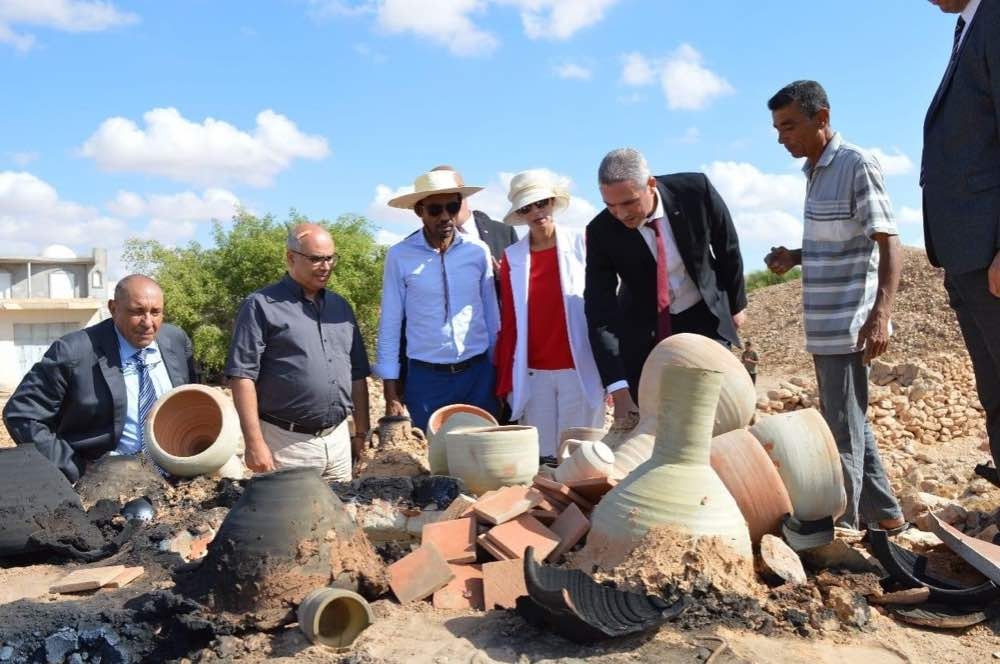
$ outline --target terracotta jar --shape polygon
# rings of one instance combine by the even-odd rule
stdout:
[[[791,501],[776,467],[755,437],[745,429],[738,429],[713,438],[711,448],[711,465],[736,501],[747,523],[753,545],[758,546],[764,534],[780,535],[782,518],[793,511]]]
[[[432,474],[450,474],[448,469],[446,446],[443,436],[449,431],[459,428],[472,428],[488,426],[495,426],[499,423],[492,414],[481,408],[466,404],[453,404],[440,408],[432,413],[428,421],[427,432],[429,463]]]
[[[528,484],[538,471],[539,451],[538,435],[535,427],[512,425],[475,428],[459,428],[445,433],[448,466],[452,475],[463,480],[470,491],[478,495],[505,486]]]
[[[82,510],[80,499],[62,472],[36,449],[35,445],[27,444],[0,450],[0,517],[0,558],[29,552],[37,549],[29,544],[29,536],[40,528],[34,518],[64,506],[74,507]]]
[[[388,589],[385,568],[362,530],[356,526],[338,498],[321,479],[316,469],[296,468],[258,475],[251,479],[243,495],[226,516],[199,567],[191,572],[176,575],[178,589],[209,607],[239,620],[250,617],[258,627],[276,626],[292,619],[292,609],[315,588],[330,585],[359,592],[372,599]]]
[[[669,365],[663,367],[659,396],[661,404],[655,445],[651,457],[608,493],[594,509],[584,558],[589,558],[604,568],[614,567],[628,555],[651,528],[664,525],[674,525],[690,532],[692,536],[717,536],[738,554],[748,558],[752,556],[751,543],[746,523],[736,502],[710,464],[711,434],[718,400],[724,377],[722,372]]]
[[[563,483],[579,480],[610,477],[614,467],[615,454],[607,445],[599,441],[582,441],[568,438],[566,447],[573,450],[569,457],[563,460],[554,470],[553,476],[556,481]]]
[[[338,588],[327,587],[314,590],[302,601],[297,610],[299,626],[308,639],[313,643],[334,648],[344,648],[350,646],[361,632],[374,622],[374,615],[367,601],[356,593]]]
[[[242,446],[242,435],[237,414],[231,399],[220,390],[198,384],[189,384],[176,387],[163,395],[157,400],[146,421],[144,441],[150,456],[157,464],[173,476],[190,477],[217,472]]]
[[[559,445],[557,449],[556,460],[561,461],[569,457],[573,450],[565,450],[566,440],[587,441],[601,441],[605,434],[603,429],[591,427],[570,427],[560,432],[559,437]]]
[[[846,509],[846,494],[844,486],[842,464],[834,438],[824,418],[816,409],[810,408],[764,417],[749,430],[760,442],[776,467],[790,497],[794,515],[799,521],[812,521],[832,516],[835,521]]]
[[[713,424],[713,436],[747,426],[754,414],[756,405],[756,391],[749,374],[734,354],[720,343],[698,334],[680,333],[668,337],[656,345],[647,358],[642,371],[638,388],[638,403],[642,417],[657,416],[659,401],[658,394],[662,367],[669,365],[705,369],[722,372],[723,380]]]

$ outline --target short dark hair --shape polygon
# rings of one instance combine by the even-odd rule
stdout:
[[[797,80],[785,86],[767,101],[768,110],[774,111],[784,108],[796,101],[806,115],[811,118],[821,109],[830,109],[827,93],[818,82],[811,80]]]

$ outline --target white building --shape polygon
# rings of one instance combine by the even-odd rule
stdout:
[[[107,251],[94,248],[91,257],[78,257],[69,249],[60,245],[51,245],[38,257],[0,256],[0,391],[12,391],[33,364],[39,360],[53,341],[67,333],[93,324],[108,317]]]

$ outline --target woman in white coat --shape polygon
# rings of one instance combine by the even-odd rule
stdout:
[[[545,170],[527,170],[512,178],[508,198],[512,206],[503,220],[507,223],[528,226],[529,233],[505,250],[500,269],[501,328],[496,348],[497,396],[507,399],[511,409],[511,419],[538,429],[541,456],[554,458],[560,430],[576,426],[603,427],[605,408],[603,388],[592,353],[584,311],[585,240],[583,232],[557,226],[553,215],[569,206],[569,196]]]

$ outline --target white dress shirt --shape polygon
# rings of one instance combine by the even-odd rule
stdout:
[[[981,2],[981,0],[970,0],[961,13],[961,18],[966,22],[959,40],[959,46],[963,43],[965,38],[969,31],[972,21]]]
[[[670,293],[670,308],[671,315],[681,313],[699,302],[702,298],[697,286],[687,273],[662,202],[662,198],[657,193],[657,200],[655,208],[644,224],[638,229],[646,243],[655,260],[657,258],[656,235],[653,229],[649,226],[649,222],[656,219],[662,219],[660,238],[664,245],[668,266],[668,277]]]

